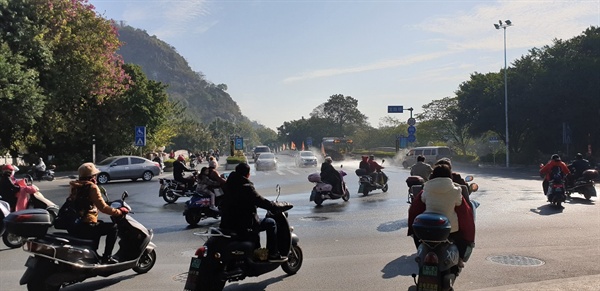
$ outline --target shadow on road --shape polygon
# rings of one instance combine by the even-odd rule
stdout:
[[[272,284],[283,280],[283,279],[289,275],[281,275],[276,277],[270,278],[260,282],[242,283],[244,282],[236,283],[230,283],[225,286],[224,290],[227,291],[241,290],[248,291],[261,291],[266,290],[267,287]]]
[[[553,205],[547,204],[546,204],[534,209],[530,209],[531,212],[541,215],[551,215],[563,213],[564,207],[558,207]]]
[[[80,291],[99,290],[104,289],[116,284],[124,280],[130,279],[138,275],[136,274],[131,274],[129,275],[113,277],[101,280],[97,280],[95,281],[78,283],[71,286],[65,288],[61,288],[61,290],[72,291],[82,290]]]
[[[413,254],[409,256],[404,255],[386,264],[382,270],[382,279],[390,279],[399,276],[410,276],[418,271],[418,267],[416,261],[415,263],[416,254]]]
[[[404,218],[399,220],[387,222],[380,224],[377,228],[378,231],[383,232],[391,232],[399,230],[403,228],[404,227],[408,227],[408,219]]]

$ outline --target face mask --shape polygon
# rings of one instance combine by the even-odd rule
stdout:
[[[95,184],[97,184],[97,181],[95,177],[94,177],[89,180],[89,181]]]

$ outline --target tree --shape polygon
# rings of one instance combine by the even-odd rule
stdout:
[[[439,142],[445,143],[451,146],[453,145],[461,151],[463,155],[467,154],[467,146],[473,142],[468,134],[468,125],[459,122],[460,116],[460,111],[457,98],[446,97],[441,99],[433,101],[427,104],[423,105],[423,112],[415,116],[420,122],[418,128],[424,130],[419,130],[419,144],[424,145]]]
[[[313,110],[310,117],[317,117],[330,120],[337,133],[337,136],[342,136],[351,135],[358,127],[366,124],[367,117],[358,110],[358,101],[350,96],[345,96],[341,94],[331,95],[328,101]]]

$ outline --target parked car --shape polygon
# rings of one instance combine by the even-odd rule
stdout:
[[[318,163],[317,158],[312,151],[299,151],[296,156],[295,159],[295,165],[299,167],[312,166],[316,167]]]
[[[99,184],[104,184],[112,180],[131,179],[133,182],[140,178],[146,181],[150,181],[155,176],[160,174],[160,164],[138,156],[113,156],[105,159],[97,164],[96,166],[100,172],[97,176],[97,180]]]
[[[258,157],[255,163],[255,168],[257,171],[260,170],[272,170],[277,168],[277,159],[273,153],[261,153]]]
[[[430,146],[426,147],[417,147],[409,150],[404,159],[402,165],[405,169],[410,167],[417,162],[417,158],[420,154],[425,157],[425,162],[430,164],[434,164],[438,160],[442,158],[452,158],[452,151],[448,147],[442,146]]]
[[[256,161],[258,157],[261,153],[271,153],[271,151],[269,147],[267,146],[256,146],[253,151],[252,154],[252,158],[256,163]]]

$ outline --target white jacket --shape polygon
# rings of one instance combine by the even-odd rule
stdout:
[[[445,178],[440,177],[427,181],[424,185],[423,192],[421,198],[422,202],[427,206],[425,212],[432,212],[442,214],[449,218],[451,225],[451,232],[455,232],[459,230],[458,217],[454,209],[457,206],[461,205],[462,201],[462,192],[461,188],[453,183],[451,178]]]

